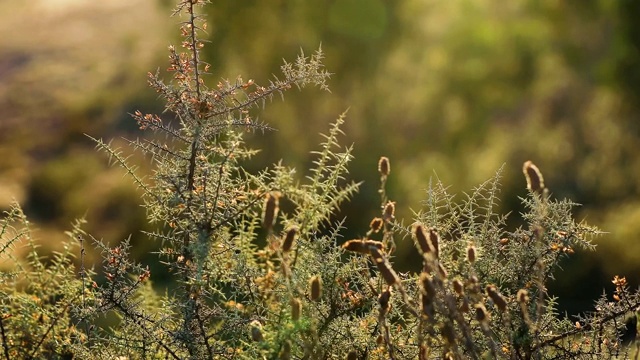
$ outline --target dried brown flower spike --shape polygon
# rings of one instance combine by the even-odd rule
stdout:
[[[370,247],[371,256],[373,257],[374,261],[378,267],[379,270],[387,285],[392,286],[400,282],[400,279],[389,263],[380,252],[376,247]]]
[[[501,312],[504,312],[507,308],[507,303],[505,299],[498,291],[495,285],[487,285],[486,290],[487,295],[489,296],[496,306]]]
[[[310,279],[309,283],[310,289],[310,299],[314,301],[318,300],[321,297],[322,293],[322,279],[318,276],[314,276]]]
[[[529,191],[537,193],[541,195],[545,187],[544,180],[542,175],[537,166],[530,161],[526,161],[523,166],[523,172],[525,176],[527,183],[527,187]]]
[[[370,223],[370,230],[375,233],[378,233],[382,228],[384,221],[383,223],[383,219],[376,217]]]
[[[281,196],[281,192],[272,192],[267,194],[264,205],[263,216],[263,227],[270,230],[274,224],[279,210],[279,199]]]
[[[283,252],[287,252],[291,250],[294,241],[298,231],[298,228],[294,226],[294,227],[289,228],[286,233],[285,238],[282,245],[282,250]]]
[[[413,225],[413,232],[418,246],[418,250],[420,250],[421,254],[430,253],[432,250],[431,245],[428,239],[424,226],[418,223]]]
[[[477,253],[475,246],[471,245],[469,245],[467,249],[467,258],[468,262],[472,264],[473,263],[476,261]]]
[[[301,312],[302,308],[302,304],[300,300],[296,298],[293,298],[290,302],[291,308],[292,320],[297,321],[300,319]]]
[[[395,220],[395,202],[393,202],[389,201],[384,207],[383,214],[383,219],[386,221],[391,221]]]
[[[383,250],[385,246],[381,242],[373,240],[363,239],[354,239],[346,242],[342,245],[343,249],[354,252],[356,252],[368,255],[371,254],[371,248],[374,248],[378,250]]]
[[[388,176],[390,172],[390,163],[388,158],[383,156],[379,159],[378,166],[378,170],[380,174],[384,177]]]

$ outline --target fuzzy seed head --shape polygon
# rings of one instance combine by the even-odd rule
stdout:
[[[391,288],[388,288],[388,289],[381,293],[378,298],[378,304],[379,302],[380,309],[383,313],[387,313],[389,310],[391,306],[390,302],[391,292]]]
[[[292,247],[298,231],[298,228],[294,226],[294,227],[289,228],[286,232],[284,240],[282,244],[282,251],[286,253],[286,252],[290,251]]]
[[[383,214],[383,219],[386,221],[393,221],[395,218],[395,202],[393,202],[389,201],[384,207]]]
[[[301,312],[302,308],[302,304],[300,300],[296,298],[293,298],[290,302],[291,308],[292,320],[297,321],[300,319]]]
[[[526,304],[529,300],[528,291],[525,289],[520,289],[517,293],[516,297],[519,304]]]
[[[486,290],[487,295],[489,296],[499,310],[502,312],[506,311],[507,307],[507,303],[505,299],[498,291],[495,285],[487,285]]]
[[[319,300],[322,294],[322,279],[318,276],[312,276],[309,282],[310,292],[309,290],[310,295],[310,299],[313,301]]]
[[[484,323],[488,322],[490,318],[490,315],[483,304],[478,304],[475,306],[476,312],[476,318],[479,322]]]
[[[525,176],[527,183],[527,187],[529,191],[541,194],[545,186],[543,177],[537,166],[530,161],[526,161],[523,166],[523,172]]]
[[[275,223],[279,209],[279,199],[282,195],[278,192],[272,192],[266,195],[263,210],[263,227],[270,230]]]
[[[468,262],[472,264],[476,261],[477,257],[477,251],[474,245],[469,245],[467,249],[467,258]]]
[[[453,286],[455,293],[461,296],[464,294],[464,286],[462,282],[458,279],[457,279],[453,281]]]
[[[470,310],[469,302],[467,298],[465,297],[463,300],[462,304],[459,307],[459,311],[463,313],[468,313]]]
[[[383,156],[379,159],[378,166],[378,170],[380,174],[384,177],[388,176],[390,172],[390,163],[388,158]]]
[[[342,248],[349,251],[356,252],[364,254],[371,254],[372,248],[376,249],[376,250],[380,251],[384,250],[384,244],[378,241],[366,239],[354,239],[346,242],[342,245]]]
[[[440,237],[436,229],[432,228],[429,231],[429,238],[431,246],[433,249],[435,253],[435,257],[439,259],[439,251]]]
[[[387,285],[392,286],[400,282],[400,280],[398,276],[389,263],[383,256],[378,249],[374,247],[370,247],[371,256],[378,267],[380,273],[387,284]]]
[[[262,333],[262,327],[261,323],[257,320],[255,320],[250,323],[250,332],[252,340],[256,342],[262,342],[264,339]]]
[[[438,272],[437,273],[440,279],[443,280],[447,279],[448,275],[448,273],[447,271],[442,264],[442,263],[439,262],[437,268]]]
[[[456,341],[456,337],[454,329],[452,324],[447,322],[447,323],[443,324],[441,328],[441,333],[443,337],[448,345],[454,345]]]
[[[429,274],[425,273],[421,273],[420,278],[419,278],[422,291],[422,293],[430,299],[431,299],[435,298],[436,294],[436,290],[435,285],[432,278]]]
[[[423,254],[430,253],[432,250],[431,245],[427,236],[424,226],[418,223],[413,226],[413,231],[420,253]]]
[[[291,342],[288,340],[286,340],[283,344],[281,350],[279,354],[279,360],[289,360],[291,357]]]
[[[381,230],[384,223],[383,219],[378,217],[375,217],[370,223],[370,228],[374,233],[378,233]]]

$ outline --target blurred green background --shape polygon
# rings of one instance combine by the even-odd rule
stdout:
[[[321,140],[318,133],[327,131],[329,123],[348,108],[345,145],[354,143],[356,159],[352,167],[352,179],[365,181],[360,194],[344,208],[350,237],[365,234],[370,220],[379,210],[377,160],[383,155],[391,158],[392,171],[387,190],[408,224],[412,209],[418,210],[430,178],[436,175],[455,192],[466,191],[492,176],[505,163],[500,212],[511,212],[512,226],[518,225],[519,197],[527,194],[520,166],[528,159],[537,164],[554,196],[583,203],[576,216],[609,232],[596,239],[598,253],[578,253],[563,265],[566,270],[551,286],[552,292],[561,296],[563,308],[572,312],[587,309],[604,288],[611,290],[613,274],[625,275],[634,289],[640,281],[640,22],[640,2],[633,0],[403,0],[217,0],[207,8],[210,40],[203,55],[212,65],[211,82],[239,75],[263,84],[278,71],[283,59],[292,60],[301,49],[309,54],[322,45],[331,79],[331,94],[315,89],[291,92],[269,104],[259,117],[278,131],[247,136],[250,144],[263,150],[248,167],[258,169],[280,160],[304,168],[311,164],[309,153]],[[37,227],[37,235],[45,249],[54,249],[75,218],[86,216],[90,233],[114,243],[132,234],[135,254],[144,259],[156,246],[140,235],[140,229],[149,229],[135,187],[118,168],[108,167],[105,155],[97,153],[83,133],[124,145],[122,138],[144,137],[128,114],[136,110],[161,113],[163,105],[146,85],[146,72],[167,67],[166,45],[177,42],[179,18],[170,18],[171,0],[45,0],[24,2],[0,1],[0,139],[0,207],[6,208],[13,197],[23,204]],[[401,269],[412,268],[409,245],[397,260]],[[144,171],[150,170],[149,160],[139,154],[131,159]]]

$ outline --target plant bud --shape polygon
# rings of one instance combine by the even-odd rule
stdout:
[[[421,360],[427,360],[429,357],[429,352],[426,344],[422,343],[420,346],[419,351],[419,355],[418,359]]]
[[[297,321],[299,320],[301,313],[302,308],[302,304],[300,300],[296,298],[293,298],[290,302],[291,308],[292,320]]]
[[[283,344],[281,350],[279,354],[279,360],[289,360],[291,357],[291,342],[288,340],[286,340]]]
[[[267,194],[264,205],[263,216],[263,227],[270,230],[275,223],[279,209],[279,197],[282,195],[278,192],[272,192]]]
[[[439,250],[440,237],[437,231],[433,228],[429,230],[429,237],[430,243],[432,248],[435,253],[435,258],[439,258]]]
[[[430,275],[426,273],[421,273],[421,274],[419,279],[423,294],[427,296],[427,298],[431,301],[435,298],[436,294],[436,289],[433,281]]]
[[[418,246],[418,250],[420,250],[421,254],[430,253],[432,250],[424,226],[418,223],[413,226],[413,232]]]
[[[476,260],[477,252],[475,246],[471,245],[469,245],[467,249],[467,259],[469,263],[473,264]]]
[[[310,286],[310,299],[313,301],[319,300],[322,294],[322,281],[320,277],[318,276],[314,276],[309,280]]]
[[[441,333],[443,337],[448,345],[454,345],[456,341],[456,338],[454,329],[451,323],[447,322],[447,323],[443,324],[441,328]]]
[[[475,306],[476,312],[476,318],[479,322],[484,324],[488,322],[490,318],[490,315],[483,304],[478,304]]]
[[[400,280],[398,276],[389,263],[383,256],[376,247],[370,247],[371,254],[379,270],[387,285],[392,286],[400,282]]]
[[[378,170],[380,174],[384,177],[388,176],[390,172],[390,163],[388,158],[383,156],[379,159],[378,166]]]
[[[380,306],[380,310],[384,313],[386,314],[390,309],[391,308],[390,303],[391,292],[391,288],[388,288],[388,289],[381,293],[378,298],[378,302]]]
[[[442,264],[438,262],[437,271],[438,269],[438,275],[441,280],[445,280],[448,276],[448,272],[447,271]]]
[[[384,221],[383,223],[383,219],[376,217],[370,223],[370,228],[374,233],[378,233],[382,228]]]
[[[519,304],[526,304],[529,300],[528,291],[524,289],[520,289],[517,293],[516,297]]]
[[[292,227],[287,230],[282,246],[282,252],[286,252],[290,251],[293,245],[296,236],[298,231],[298,227]]]
[[[462,296],[464,293],[464,286],[462,282],[458,279],[457,279],[453,281],[453,286],[454,290],[458,295]]]
[[[262,342],[264,339],[262,333],[262,327],[261,323],[257,320],[255,320],[250,323],[250,327],[251,337],[253,341],[258,342]]]
[[[541,194],[545,186],[543,177],[537,166],[530,161],[526,161],[523,166],[523,172],[525,176],[527,183],[527,187],[529,191]]]
[[[462,303],[459,307],[459,311],[463,313],[468,313],[470,310],[469,302],[467,298],[465,297],[462,302]]]
[[[371,254],[371,248],[374,248],[380,251],[384,249],[383,243],[374,240],[362,239],[353,239],[355,240],[350,240],[346,242],[342,245],[343,249],[354,252],[365,254]]]
[[[501,312],[504,312],[507,308],[507,303],[504,297],[498,292],[497,288],[493,285],[487,285],[486,290],[487,295],[489,296],[496,306]]]
[[[393,221],[395,218],[395,202],[393,202],[389,201],[384,207],[383,214],[383,219],[386,221]]]

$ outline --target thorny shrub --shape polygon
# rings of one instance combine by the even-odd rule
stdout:
[[[151,178],[141,178],[120,151],[95,138],[98,147],[125,170],[141,190],[149,221],[159,228],[147,237],[162,244],[158,260],[171,271],[177,287],[169,293],[159,295],[151,286],[153,276],[148,266],[130,259],[128,239],[112,247],[82,230],[82,221],[76,222],[62,251],[48,260],[42,259],[31,236],[30,226],[18,204],[7,212],[0,223],[0,258],[14,264],[14,271],[0,273],[0,358],[93,359],[481,359],[492,358],[521,359],[638,358],[638,345],[630,345],[626,338],[635,337],[635,312],[640,304],[640,294],[630,292],[624,277],[615,277],[613,301],[602,296],[591,313],[570,320],[555,311],[556,300],[545,289],[561,259],[580,249],[593,249],[590,239],[599,230],[572,219],[573,202],[551,198],[538,168],[528,161],[523,169],[529,191],[523,200],[525,226],[509,231],[502,216],[495,214],[501,172],[458,200],[438,181],[429,182],[423,207],[409,226],[394,217],[397,204],[389,199],[384,186],[391,173],[391,163],[385,156],[379,161],[381,209],[362,239],[341,240],[342,223],[331,219],[338,209],[359,187],[346,179],[352,150],[339,145],[343,115],[332,125],[315,156],[314,166],[299,180],[295,170],[279,163],[256,174],[247,172],[242,164],[256,152],[244,145],[243,134],[248,130],[266,130],[270,127],[255,120],[261,105],[291,88],[312,85],[328,90],[321,51],[282,66],[282,76],[262,86],[249,79],[223,80],[211,87],[205,80],[210,66],[200,58],[206,21],[198,11],[205,1],[181,0],[174,11],[184,19],[180,28],[183,40],[179,47],[169,47],[171,81],[163,82],[159,73],[149,74],[149,84],[165,100],[165,114],[172,114],[172,119],[136,111],[132,115],[141,128],[166,135],[129,142],[136,149],[151,156],[155,169]],[[396,245],[411,240],[422,257],[422,270],[416,273],[398,273],[393,264]],[[85,262],[84,253],[89,245],[102,251],[101,283]],[[30,250],[25,264],[10,251],[24,241]]]

